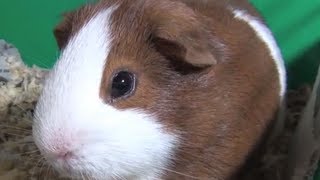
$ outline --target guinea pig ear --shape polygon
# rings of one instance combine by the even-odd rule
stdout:
[[[61,22],[55,27],[53,33],[56,40],[58,46],[60,50],[64,48],[70,36],[72,28],[72,25],[74,13],[72,12],[68,12],[63,14],[63,18]]]
[[[206,67],[218,63],[219,59],[221,45],[208,29],[202,19],[198,18],[192,9],[181,3],[176,3],[174,2],[170,5],[155,5],[151,16],[150,16],[153,28],[151,38],[154,45],[158,52],[170,59],[181,60],[195,67]],[[156,4],[161,4],[160,2]]]

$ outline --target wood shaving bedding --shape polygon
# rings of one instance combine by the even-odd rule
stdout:
[[[0,39],[0,56],[1,66],[0,68],[2,75],[9,70],[10,73],[0,78],[0,180],[22,180],[51,179],[48,177],[49,172],[47,167],[41,159],[38,151],[33,142],[31,133],[32,125],[32,117],[34,108],[42,87],[43,81],[48,71],[37,67],[27,67],[23,62],[17,49],[11,45]],[[49,174],[53,174],[51,170]],[[58,177],[53,175],[52,175],[52,177]]]
[[[52,168],[49,169],[38,152],[32,140],[31,131],[32,118],[33,110],[42,87],[43,80],[48,71],[35,66],[30,68],[24,65],[19,54],[18,50],[11,45],[0,39],[0,62],[5,62],[10,72],[10,78],[5,78],[0,76],[0,180],[22,180],[29,179],[33,180],[40,179],[61,179],[53,172]],[[287,102],[286,125],[282,135],[272,144],[267,149],[266,154],[262,156],[260,164],[250,176],[248,179],[277,180],[283,179],[282,175],[285,169],[288,150],[288,141],[292,134],[300,118],[303,109],[307,101],[311,91],[310,86],[305,86],[297,90],[289,90],[287,94]]]

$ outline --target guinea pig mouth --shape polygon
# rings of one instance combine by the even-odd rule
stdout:
[[[45,157],[47,163],[59,174],[63,176],[74,178],[73,177],[78,174],[81,175],[83,170],[82,168],[81,170],[82,165],[81,164],[81,160],[78,158],[74,156],[68,155],[65,157],[54,157],[47,154],[42,155]],[[68,156],[70,157],[66,157]]]
[[[58,172],[61,176],[71,178],[79,177],[80,178],[86,174],[86,171],[82,170],[80,165],[73,164],[66,162],[54,162],[56,163],[52,163],[53,168]]]
[[[69,162],[67,162],[63,160],[54,160],[56,161],[49,160],[48,162],[52,165],[54,169],[56,169],[59,173],[64,174],[71,174],[74,170],[75,172],[74,166],[75,165],[73,165]]]

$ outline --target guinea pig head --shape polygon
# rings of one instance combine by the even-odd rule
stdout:
[[[103,1],[94,5],[88,5],[67,14],[64,19],[56,28],[54,32],[61,54],[45,83],[44,88],[37,105],[33,127],[33,134],[36,144],[49,163],[59,171],[73,177],[83,176],[101,179],[110,178],[153,178],[157,179],[167,173],[171,173],[170,168],[174,162],[184,131],[183,121],[193,114],[186,112],[197,105],[193,103],[196,99],[192,97],[183,97],[183,92],[190,96],[192,86],[205,85],[207,68],[216,65],[222,58],[221,50],[223,46],[207,29],[204,22],[188,7],[182,3],[169,1],[145,1],[141,0],[133,2],[129,1]]]

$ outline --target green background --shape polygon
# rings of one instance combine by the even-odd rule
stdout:
[[[313,82],[319,61],[320,41],[320,0],[308,0],[304,1],[298,0],[252,0],[252,2],[260,11],[265,18],[276,38],[282,51],[287,67],[289,77],[288,80],[290,87],[295,87],[306,82]],[[13,44],[19,49],[25,62],[30,65],[35,64],[42,67],[51,67],[55,61],[58,53],[55,41],[52,32],[53,27],[58,23],[63,12],[77,7],[82,4],[92,0],[54,0],[49,1],[45,0],[0,0],[0,16],[1,20],[0,27],[0,37]]]
[[[252,2],[263,15],[274,34],[278,42],[284,57],[288,73],[288,82],[291,88],[296,87],[304,83],[312,83],[315,78],[318,66],[320,62],[320,0],[252,0]],[[76,7],[91,0],[53,0],[49,1],[45,0],[0,0],[0,39],[4,39],[13,44],[18,48],[25,62],[30,65],[35,64],[42,67],[51,68],[56,59],[58,54],[57,46],[52,33],[53,27],[57,24],[61,17],[61,13]]]

